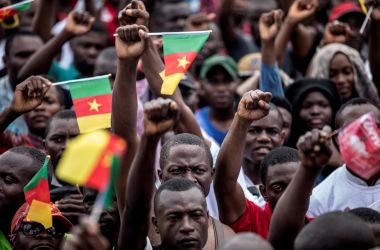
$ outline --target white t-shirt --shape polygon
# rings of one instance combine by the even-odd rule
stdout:
[[[325,213],[333,211],[343,211],[347,209],[352,209],[360,207],[368,207],[380,199],[380,178],[374,186],[368,186],[364,181],[350,173],[347,169],[345,165],[344,165],[336,170],[314,189],[310,201],[308,215],[312,217],[316,217]]]

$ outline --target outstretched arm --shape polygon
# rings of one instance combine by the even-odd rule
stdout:
[[[249,128],[252,122],[260,119],[268,114],[270,108],[269,104],[271,97],[271,93],[265,93],[259,90],[255,90],[244,94],[239,104],[238,110],[235,116],[228,133],[221,147],[216,164],[216,171],[214,181],[215,194],[217,199],[220,219],[222,223],[230,225],[237,221],[244,213],[246,205],[245,196],[240,186],[237,181],[242,162],[245,145],[245,139]]]
[[[23,82],[17,85],[15,91],[11,106],[5,109],[0,115],[0,135],[4,132],[7,127],[16,119],[23,114],[33,110],[41,104],[45,95],[49,89],[51,85],[50,81],[42,77],[36,76],[32,76]]]
[[[132,25],[128,25],[123,27],[118,28],[116,32],[118,35],[116,38],[116,48],[118,59],[118,66],[113,90],[112,109],[112,131],[127,141],[128,145],[128,149],[123,161],[123,167],[121,168],[117,191],[118,205],[120,213],[124,210],[124,206],[126,187],[126,183],[130,166],[132,162],[137,149],[138,141],[136,129],[137,111],[136,75],[137,65],[139,59],[146,47],[146,28],[142,26]]]
[[[55,23],[56,19],[56,14],[58,6],[58,1],[56,0],[42,0],[38,2],[38,6],[33,21],[32,26],[32,30],[40,36],[44,42],[46,42],[50,39],[52,35],[51,33],[51,29]]]
[[[27,78],[28,76],[33,75],[46,74],[49,70],[51,66],[52,62],[54,58],[60,51],[63,44],[67,42],[74,37],[82,35],[90,31],[95,19],[91,16],[86,13],[82,14],[74,11],[69,14],[67,19],[67,23],[64,30],[56,36],[50,40],[42,47],[35,53],[34,53],[24,66],[23,66],[18,74],[18,79],[22,80]]]
[[[300,157],[301,165],[291,182],[278,202],[274,211],[270,227],[269,240],[276,249],[293,249],[294,240],[305,224],[305,216],[309,206],[309,200],[316,180],[323,166],[328,163],[330,157],[332,152],[330,146],[330,140],[324,139],[331,130],[326,128],[322,131],[315,129],[300,138],[297,145]]]
[[[164,99],[160,98],[147,103],[144,109],[144,130],[138,150],[132,165],[128,179],[127,186],[126,206],[122,216],[121,229],[119,239],[119,249],[135,249],[139,250],[144,249],[149,229],[150,221],[151,202],[153,197],[155,178],[155,157],[157,144],[161,136],[175,125],[177,114],[177,107],[176,103],[169,99]]]

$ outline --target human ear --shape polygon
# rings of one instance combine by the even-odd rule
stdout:
[[[268,199],[266,189],[264,185],[262,184],[259,186],[260,192],[266,202],[268,201]]]

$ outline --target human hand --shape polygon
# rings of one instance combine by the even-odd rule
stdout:
[[[45,95],[49,89],[51,85],[50,81],[42,77],[38,76],[32,76],[27,79],[21,83],[16,86],[14,96],[10,107],[11,111],[18,114],[22,114],[31,111],[37,107],[41,104]]]
[[[79,217],[83,216],[85,213],[85,207],[83,201],[83,195],[81,194],[73,194],[66,196],[60,200],[55,202],[56,205],[63,215],[69,219],[72,223],[73,224],[77,224],[79,220]]]
[[[178,108],[176,103],[172,100],[168,99],[159,98],[148,102],[144,106],[144,133],[148,136],[155,137],[155,136],[159,137],[160,136],[171,129],[176,123],[178,119]]]
[[[351,39],[352,36],[354,35],[353,32],[348,24],[344,23],[337,21],[339,22],[328,23],[325,29],[323,40],[321,42],[321,46],[324,46],[331,43],[340,43],[344,44]]]
[[[304,135],[300,137],[298,141],[297,146],[302,164],[302,166],[308,169],[313,170],[311,169],[317,170],[321,169],[325,164],[327,164],[332,154],[331,143],[331,139],[326,139],[326,137],[331,131],[331,127],[325,126],[322,130],[314,129],[308,132]]]
[[[139,25],[133,24],[135,25],[127,25],[123,27],[119,27],[116,31],[117,35],[115,45],[118,57],[121,60],[138,60],[141,56],[145,50],[147,46],[147,42],[148,34],[147,35],[148,30],[145,26]]]
[[[70,34],[74,36],[79,36],[85,34],[91,30],[93,25],[95,21],[95,17],[91,16],[88,12],[80,13],[76,11],[71,11],[68,16],[67,18],[67,22],[65,27],[65,31]]]
[[[271,93],[267,92],[263,92],[259,90],[253,90],[244,94],[242,98],[239,103],[238,108],[237,115],[241,118],[250,122],[260,119],[264,117],[269,113],[270,107],[270,101],[272,97]]]
[[[371,16],[371,20],[374,20],[378,22],[380,21],[380,0],[366,0],[365,4],[366,4],[368,10],[370,6],[374,6],[374,8]]]
[[[105,237],[101,234],[98,223],[91,221],[88,217],[80,218],[80,224],[76,226],[71,230],[70,237],[63,243],[62,250],[109,250],[109,243]]]
[[[188,31],[199,31],[206,30],[210,29],[210,23],[213,22],[216,17],[216,14],[214,13],[207,14],[203,13],[200,13],[196,14],[190,15],[186,22],[185,30]]]
[[[295,25],[301,22],[314,15],[319,5],[319,0],[295,0],[291,6],[289,10],[287,18],[290,23],[294,25]]]
[[[283,15],[283,11],[281,10],[275,10],[268,13],[266,13],[262,14],[259,22],[260,36],[262,41],[264,42],[271,41],[275,42],[274,41],[280,29],[282,22]]]
[[[118,16],[119,24],[122,26],[135,24],[139,25],[143,25],[147,27],[148,27],[150,15],[149,14],[146,10],[145,4],[142,1],[138,0],[133,0],[132,2],[127,5],[124,9],[119,12]]]

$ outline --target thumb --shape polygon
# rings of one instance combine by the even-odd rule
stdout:
[[[149,37],[148,33],[144,30],[143,29],[139,29],[139,35],[140,39],[145,40]]]

